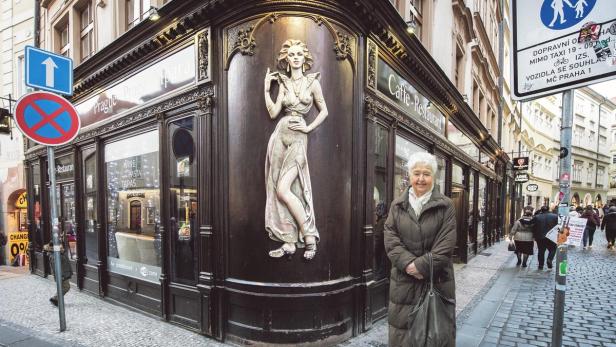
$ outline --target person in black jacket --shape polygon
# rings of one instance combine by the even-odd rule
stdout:
[[[547,267],[551,269],[553,265],[553,260],[555,256],[556,244],[546,237],[546,235],[552,228],[558,224],[558,215],[550,212],[547,206],[542,206],[540,209],[538,214],[533,217],[533,236],[538,248],[538,269],[542,270],[544,265],[545,257],[545,251],[548,250]]]
[[[583,238],[583,243],[584,249],[588,249],[592,248],[593,239],[596,229],[601,223],[598,215],[594,211],[591,205],[588,205],[580,217],[587,219],[586,227],[585,228]]]
[[[608,212],[604,217],[601,225],[601,229],[605,229],[608,244],[607,249],[613,249],[615,245],[616,237],[616,206],[611,206],[608,211]]]

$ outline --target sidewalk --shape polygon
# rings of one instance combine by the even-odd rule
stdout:
[[[0,267],[0,293],[2,293],[2,304],[0,308],[0,346],[171,346],[194,346],[217,347],[226,345],[153,317],[145,315],[78,291],[73,287],[66,297],[66,314],[67,330],[60,334],[57,308],[53,307],[48,300],[55,291],[55,283],[48,279],[44,279],[27,273],[27,269]],[[506,250],[507,242],[501,242],[473,258],[468,264],[455,264],[458,326],[469,316],[470,307],[474,306],[494,282],[498,270],[513,255]],[[364,334],[344,342],[340,346],[365,347],[387,347],[387,321],[383,319],[375,324],[371,330]]]
[[[553,305],[555,273],[553,269],[538,270],[536,257],[532,257],[527,268],[516,267],[514,257],[505,264],[494,284],[473,309],[469,317],[458,329],[458,345],[467,347],[484,346],[550,346],[552,334]],[[577,247],[568,249],[568,265],[563,334],[563,346],[605,346],[616,347],[616,302],[610,299],[616,290],[616,251],[606,249],[605,232],[597,231],[592,249],[588,250]]]

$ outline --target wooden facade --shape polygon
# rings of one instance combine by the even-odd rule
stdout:
[[[79,288],[110,301],[130,306],[215,339],[250,344],[335,344],[370,329],[373,322],[386,316],[389,262],[383,250],[380,206],[383,210],[400,190],[404,174],[397,175],[403,157],[395,150],[404,146],[434,153],[442,163],[442,190],[453,199],[458,211],[458,236],[457,259],[464,262],[501,239],[503,226],[499,196],[507,183],[504,167],[508,159],[455,88],[415,37],[407,34],[405,24],[388,1],[252,1],[222,0],[214,1],[173,1],[158,10],[162,18],[156,22],[143,22],[76,68],[74,101],[86,125],[72,145],[58,148],[56,158],[69,158],[74,170],[58,183],[73,186],[74,200],[60,216],[76,238],[75,283]],[[268,238],[264,226],[265,193],[263,169],[268,139],[277,124],[269,118],[263,99],[263,79],[267,68],[274,69],[281,43],[290,38],[303,40],[316,60],[310,72],[318,72],[330,116],[310,135],[307,156],[310,163],[316,220],[321,237],[316,258],[308,262],[299,255],[273,260],[266,252],[278,246]],[[49,275],[49,265],[40,248],[50,237],[47,167],[44,149],[30,145],[26,157],[28,181],[31,271],[41,276]],[[114,181],[133,174],[111,172],[113,165],[133,165],[109,159],[117,148],[139,136],[156,136],[155,180],[132,193],[113,191]],[[415,116],[379,89],[380,67],[389,66],[399,80],[404,80],[438,117],[436,129],[419,116],[428,114],[424,109]],[[127,220],[126,230],[152,228],[137,236],[126,232],[137,247],[153,247],[156,256],[134,276],[113,267],[127,241],[118,237],[118,218]],[[190,151],[190,178],[177,185],[180,169],[174,135],[179,123],[189,130],[195,149]],[[144,95],[137,86],[142,76],[159,74],[158,66],[164,66],[163,83],[155,94]],[[164,74],[181,67],[193,76],[175,85]],[[190,209],[191,235],[179,236],[177,223]],[[455,129],[469,139],[470,152],[451,140],[450,129]],[[116,193],[135,203],[119,210],[110,197]],[[121,93],[139,95],[139,103]]]

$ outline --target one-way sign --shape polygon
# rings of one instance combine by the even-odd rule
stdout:
[[[26,46],[25,51],[25,63],[26,67],[25,76],[25,82],[27,86],[57,93],[68,95],[72,95],[73,83],[73,64],[72,59],[30,46]]]

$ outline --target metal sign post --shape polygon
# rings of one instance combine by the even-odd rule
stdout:
[[[58,302],[60,326],[60,331],[62,332],[66,330],[66,326],[64,304],[64,297],[62,289],[63,273],[61,266],[61,249],[62,245],[60,242],[59,232],[60,232],[57,210],[56,184],[55,165],[55,155],[53,146],[48,146],[47,149],[49,168],[50,183],[51,189],[50,189],[52,232],[54,264],[54,272],[55,276]]]
[[[573,90],[569,90],[563,93],[562,108],[563,112],[562,116],[561,135],[561,154],[559,172],[560,195],[559,214],[565,220],[569,212],[571,168],[571,141],[574,105],[574,94]],[[563,241],[567,239],[559,237],[559,243],[556,255],[556,260],[555,289],[553,315],[552,338],[552,342],[551,346],[558,347],[562,345],[566,284],[567,262],[567,244]],[[564,233],[568,231],[564,228],[559,232]],[[567,149],[562,152],[562,148]]]
[[[54,146],[61,145],[71,142],[78,134],[80,127],[80,119],[72,104],[61,96],[47,92],[37,91],[25,95],[18,101],[15,111],[15,123],[25,136],[38,143],[47,146],[50,184],[50,196],[54,268],[59,312],[60,328],[61,333],[66,330],[64,299],[62,287],[63,278],[62,259],[61,251],[63,246],[60,242],[60,232],[56,191],[56,175]],[[69,252],[66,248],[63,252]]]

